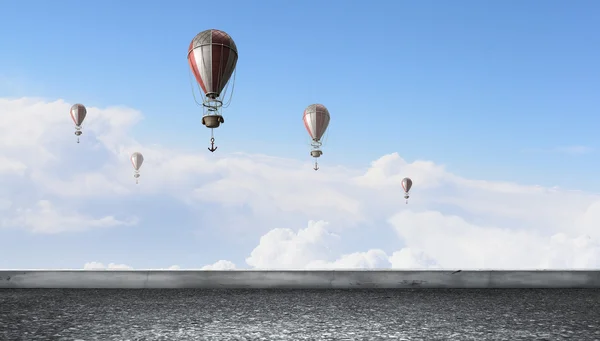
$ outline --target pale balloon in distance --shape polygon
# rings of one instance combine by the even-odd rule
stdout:
[[[138,179],[140,176],[139,172],[142,165],[144,161],[144,158],[142,154],[138,152],[134,152],[131,156],[130,158],[132,165],[134,169],[134,177],[136,180],[136,184],[140,183],[139,182]]]
[[[323,136],[326,132],[330,122],[330,114],[327,108],[322,104],[311,104],[304,110],[303,117],[303,122],[306,129],[311,140],[311,145],[312,149],[310,155],[315,158],[315,164],[314,168],[315,171],[319,169],[317,160],[323,153],[321,149]]]
[[[82,135],[81,126],[85,119],[87,114],[87,110],[85,106],[82,104],[78,103],[73,105],[70,109],[70,115],[75,125],[75,134],[77,137],[77,143],[79,143],[79,136],[81,136]]]

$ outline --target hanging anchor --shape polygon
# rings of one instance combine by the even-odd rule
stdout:
[[[319,157],[323,154],[321,150],[315,149],[310,152],[310,154],[315,160],[315,164],[313,169],[316,171],[319,170],[318,161],[317,161]],[[313,148],[317,148],[320,146],[315,144],[314,146],[313,144]]]
[[[214,142],[215,140],[213,136],[210,141],[211,141],[211,147],[208,148],[209,151],[213,152],[217,150],[219,148],[215,146],[214,147]]]
[[[214,135],[214,131],[215,130],[211,129],[211,140],[210,138],[211,143],[211,147],[208,148],[208,150],[212,152],[216,151],[218,147],[214,146],[214,140],[215,142]]]
[[[81,143],[80,142],[79,136],[82,135],[82,131],[81,131],[79,126],[77,126],[76,129],[75,134],[77,137],[77,143]]]

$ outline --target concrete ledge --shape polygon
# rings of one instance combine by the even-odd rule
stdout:
[[[592,271],[563,271],[559,270],[519,271],[472,270],[458,271],[445,270],[441,271],[354,270],[350,271],[337,270],[333,271],[289,271],[237,270],[217,271],[151,270],[0,270],[0,289],[7,288],[146,288],[201,288],[205,289],[224,288],[245,288],[260,289],[277,288],[300,289],[369,289],[380,288],[384,289],[417,288],[600,288],[600,270]]]

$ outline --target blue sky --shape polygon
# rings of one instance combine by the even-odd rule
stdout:
[[[51,102],[61,99],[68,103],[82,102],[89,107],[116,107],[138,109],[144,119],[127,127],[127,135],[143,145],[201,155],[208,164],[240,152],[310,162],[306,134],[301,119],[303,109],[311,103],[324,103],[333,117],[321,164],[322,170],[339,166],[366,173],[372,161],[395,152],[408,163],[427,159],[464,178],[581,190],[591,194],[600,192],[597,125],[600,102],[600,40],[599,3],[594,1],[463,1],[454,3],[438,1],[382,1],[371,3],[352,1],[230,1],[221,3],[192,1],[164,2],[24,1],[2,2],[0,28],[0,98],[36,97]],[[127,199],[127,203],[104,196],[80,203],[78,210],[108,215],[127,209],[146,220],[142,237],[137,229],[123,229],[117,237],[110,229],[71,234],[26,234],[17,229],[0,230],[0,236],[51,251],[50,245],[70,245],[69,258],[87,252],[84,262],[93,261],[133,263],[142,266],[196,265],[226,258],[239,264],[261,235],[251,234],[238,244],[211,230],[194,228],[195,239],[188,236],[191,227],[210,220],[210,205],[223,205],[212,201],[193,209],[157,190],[152,194]],[[225,30],[235,39],[239,52],[233,104],[224,111],[226,123],[216,131],[217,154],[207,155],[209,131],[200,124],[201,112],[192,99],[186,55],[188,45],[196,33],[211,28]],[[395,247],[383,241],[363,241],[368,232],[356,233],[347,239],[347,252],[354,248]],[[77,171],[95,171],[111,153],[96,150]],[[17,263],[29,267],[43,261],[38,254],[30,254]],[[64,258],[48,257],[48,268],[66,265]],[[298,220],[282,211],[277,222],[297,224]],[[148,255],[165,248],[163,259],[150,264]],[[164,227],[175,216],[180,228]],[[481,217],[472,216],[473,221],[494,224]],[[46,200],[47,191],[30,200]],[[268,219],[251,210],[254,219]],[[383,215],[373,221],[387,221]],[[319,222],[320,216],[306,218]]]

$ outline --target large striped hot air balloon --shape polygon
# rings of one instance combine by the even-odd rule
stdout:
[[[304,125],[311,139],[311,145],[312,149],[310,153],[315,159],[314,171],[319,169],[317,159],[324,153],[321,151],[322,141],[321,140],[327,129],[330,121],[330,115],[328,110],[323,104],[311,104],[304,111],[303,117]]]
[[[214,29],[210,29],[199,33],[195,36],[189,46],[187,59],[192,73],[203,95],[202,103],[196,102],[204,107],[204,111],[202,120],[202,124],[211,129],[211,152],[215,152],[213,129],[219,127],[224,121],[221,111],[222,107],[226,107],[231,99],[231,93],[229,99],[224,103],[228,83],[234,74],[238,58],[238,53],[236,45],[232,38],[226,33],[222,31]]]

